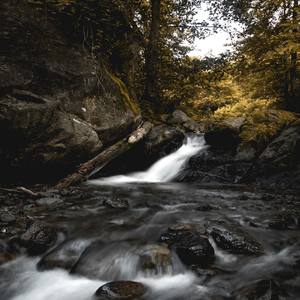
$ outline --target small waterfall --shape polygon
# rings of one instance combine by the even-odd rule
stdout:
[[[203,136],[192,136],[187,138],[183,145],[176,151],[159,160],[150,167],[147,171],[141,172],[132,173],[127,175],[120,175],[88,181],[89,184],[93,184],[97,185],[108,184],[129,183],[134,182],[150,182],[154,183],[163,182],[169,182],[175,179],[180,173],[184,167],[191,157],[195,155],[201,151],[205,150],[207,147]]]

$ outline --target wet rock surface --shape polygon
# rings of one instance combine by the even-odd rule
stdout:
[[[52,227],[43,222],[37,221],[35,221],[20,237],[20,244],[25,247],[30,255],[38,255],[44,252],[49,248],[54,245],[57,239],[57,234],[56,230]]]
[[[141,283],[132,281],[118,281],[116,282],[111,282],[104,285],[97,290],[95,294],[97,299],[106,300],[114,299],[117,300],[139,300],[145,294],[147,290],[145,286]]]
[[[0,131],[2,138],[0,142],[1,176],[1,181],[10,182],[17,180],[36,182],[47,182],[65,174],[84,161],[95,155],[102,147],[122,138],[134,129],[139,114],[139,110],[134,100],[130,98],[129,93],[124,84],[104,67],[105,63],[96,59],[83,49],[81,40],[72,38],[67,27],[61,22],[62,14],[51,15],[45,23],[44,13],[26,1],[18,4],[8,1],[2,1],[0,5],[0,41],[2,46],[0,62]]]
[[[234,294],[236,294],[235,300],[239,300],[277,300],[284,299],[284,297],[282,298],[280,294],[281,294],[280,286],[274,280],[270,280],[266,279],[267,280],[263,280],[256,282],[249,286],[242,288]]]
[[[41,296],[50,296],[56,300],[64,300],[76,294],[82,299],[90,299],[102,283],[117,281],[138,281],[147,287],[147,292],[141,297],[148,300],[165,299],[179,300],[254,299],[281,299],[294,300],[299,298],[300,292],[299,287],[300,265],[299,228],[294,218],[279,218],[278,222],[284,225],[271,225],[282,215],[296,217],[300,207],[299,193],[295,190],[260,190],[245,186],[205,188],[196,185],[176,184],[154,185],[143,184],[113,187],[109,186],[91,187],[85,186],[62,191],[51,191],[43,193],[44,198],[56,198],[61,200],[59,204],[46,200],[41,206],[36,203],[37,199],[31,199],[23,195],[0,192],[1,211],[8,211],[15,216],[15,221],[7,223],[0,223],[1,236],[0,259],[0,292],[6,300],[13,299],[12,293],[36,300]],[[130,207],[123,209],[109,209],[102,204],[106,201],[117,197],[122,202],[130,202]],[[56,232],[63,230],[64,234],[57,239],[47,230],[48,226]],[[41,259],[22,255],[31,252],[27,248],[43,255]],[[26,237],[26,248],[19,240]],[[25,277],[30,284],[21,285]],[[53,244],[55,239],[58,245]]]
[[[230,229],[222,228],[212,228],[211,235],[216,243],[220,248],[236,254],[240,254],[257,255],[262,254],[263,250],[262,246],[250,236],[246,233],[240,230],[236,229],[232,227]]]
[[[213,262],[215,257],[214,250],[207,237],[202,235],[191,227],[187,225],[183,225],[179,226],[174,226],[170,228],[167,232],[162,234],[159,240],[169,245],[169,247],[174,248],[178,256],[184,264],[189,265],[200,265],[204,266],[208,265]]]
[[[56,268],[60,268],[69,271],[71,271],[79,259],[84,250],[86,249],[89,243],[88,241],[80,240],[70,240],[64,242],[49,253],[42,257],[38,264],[38,268],[43,271],[46,270],[51,270]]]

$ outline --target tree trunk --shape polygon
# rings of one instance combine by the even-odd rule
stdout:
[[[70,186],[77,185],[85,181],[93,174],[97,172],[114,159],[123,153],[127,151],[140,141],[148,134],[152,127],[152,123],[146,122],[136,130],[129,136],[111,146],[102,152],[92,159],[81,165],[80,166],[77,171],[63,179],[55,186],[59,189],[69,188]]]
[[[298,102],[296,98],[296,89],[297,69],[297,63],[298,55],[296,50],[292,50],[291,55],[291,65],[289,73],[289,95],[294,109],[299,110],[300,108],[300,104],[295,102]],[[292,30],[295,35],[299,32],[297,26],[299,26],[298,19],[299,0],[294,0],[293,7],[293,16],[292,14],[293,21],[293,25],[296,27]]]
[[[160,0],[151,0],[151,6],[152,14],[150,34],[146,55],[145,70],[146,68],[146,79],[144,95],[144,99],[154,106],[154,108],[158,108],[159,102],[159,91],[158,76],[159,54],[159,47],[160,25]]]

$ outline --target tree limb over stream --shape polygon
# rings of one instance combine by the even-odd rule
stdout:
[[[80,165],[78,169],[72,174],[64,178],[56,184],[56,188],[61,189],[67,188],[71,186],[77,185],[85,181],[92,175],[100,170],[111,161],[120,155],[132,148],[136,144],[142,140],[150,131],[153,125],[149,122],[144,122],[134,131],[130,135],[109,147],[96,156],[90,160]]]

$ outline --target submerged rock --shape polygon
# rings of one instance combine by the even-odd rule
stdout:
[[[261,280],[254,283],[249,286],[240,289],[234,293],[235,295],[235,299],[238,300],[278,300],[282,299],[280,296],[280,287],[277,282],[271,279],[264,279],[266,280]]]
[[[108,199],[103,202],[104,205],[109,208],[118,209],[127,209],[129,208],[129,204],[128,200],[124,199],[121,199],[117,197],[113,197],[110,199]]]
[[[136,300],[141,299],[142,296],[147,292],[147,288],[141,283],[132,281],[116,281],[114,282],[110,282],[102,286],[97,290],[95,294],[97,298],[97,299],[104,300]]]
[[[0,266],[5,263],[14,259],[15,258],[15,254],[10,250],[8,244],[7,246],[6,242],[0,239]]]
[[[53,246],[57,239],[57,235],[56,230],[45,223],[44,222],[36,221],[28,228],[26,232],[21,235],[20,240],[21,245],[27,248],[29,254],[32,255],[37,255],[41,254],[46,251],[46,250],[52,246]]]
[[[39,270],[50,270],[56,268],[61,268],[70,271],[74,267],[76,263],[79,259],[81,255],[88,245],[88,242],[84,240],[70,240],[64,242],[57,247],[49,253],[48,253],[39,261],[38,266]]]
[[[226,250],[232,253],[239,254],[257,255],[262,254],[263,250],[262,246],[249,235],[239,230],[231,228],[227,229],[223,228],[213,228],[210,234],[213,238],[219,248]]]
[[[167,271],[168,268],[171,267],[172,262],[171,259],[171,252],[168,248],[167,245],[161,244],[163,245],[152,244],[144,246],[140,250],[140,264],[142,269],[147,271],[147,270],[156,272],[157,273],[161,273]]]
[[[197,231],[190,225],[179,225],[181,226],[172,227],[166,232],[161,235],[160,241],[168,244],[171,248],[175,249],[178,256],[183,263],[187,265],[195,265],[206,266],[210,264],[214,261],[215,257],[214,250],[207,237],[201,234]]]

